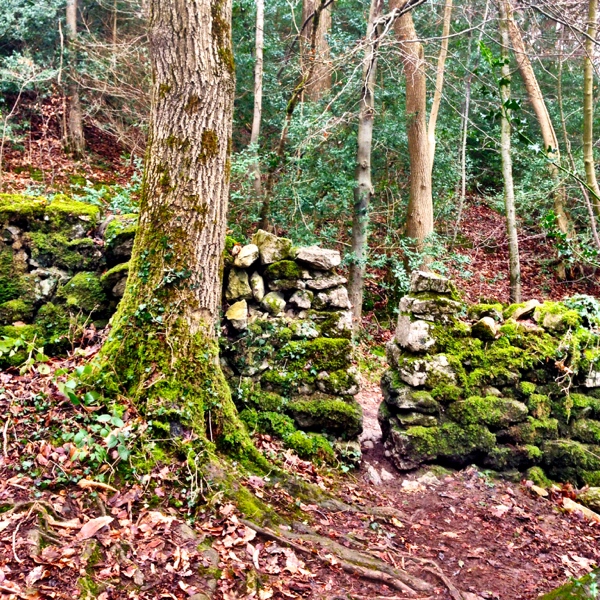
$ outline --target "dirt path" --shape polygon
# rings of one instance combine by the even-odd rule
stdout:
[[[549,498],[540,498],[524,482],[516,483],[494,479],[474,467],[458,472],[422,472],[411,474],[399,473],[385,457],[376,416],[382,397],[376,384],[366,382],[357,398],[363,407],[366,428],[362,436],[363,460],[357,485],[363,495],[378,504],[396,507],[407,517],[395,535],[388,533],[387,546],[435,561],[444,573],[462,593],[466,600],[492,599],[511,600],[529,600],[562,584],[572,576],[579,577],[600,562],[600,527],[575,516],[563,513],[559,507],[562,494],[558,492]],[[439,589],[440,597],[447,597],[447,590]]]

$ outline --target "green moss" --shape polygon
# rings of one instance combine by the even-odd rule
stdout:
[[[495,428],[505,427],[511,424],[525,419],[528,411],[526,407],[522,403],[509,399],[492,396],[480,397],[474,396],[462,401],[456,402],[449,407],[448,414],[452,419],[464,425],[483,424]]]
[[[456,385],[443,383],[438,385],[431,390],[431,395],[434,399],[443,404],[448,404],[460,400],[464,395],[464,391]]]
[[[529,417],[527,421],[510,427],[507,432],[509,438],[513,441],[519,444],[526,444],[539,445],[545,440],[558,438],[558,421],[552,418],[540,419]]]
[[[551,415],[557,418],[562,423],[569,423],[571,416],[571,412],[573,405],[573,400],[571,395],[561,395],[559,396],[551,397]]]
[[[287,359],[291,369],[298,368],[308,369],[312,368],[319,372],[324,371],[332,372],[347,368],[351,362],[353,354],[350,340],[338,338],[319,338],[308,341],[292,341],[282,347],[278,354],[279,359]]]
[[[340,312],[331,312],[312,310],[308,310],[308,319],[314,322],[317,329],[322,337],[333,338],[342,338],[351,339],[351,331],[348,329],[341,329],[339,327],[342,316]]]
[[[600,471],[600,452],[597,446],[588,446],[572,440],[561,439],[546,442],[542,448],[544,454],[543,461],[544,469],[550,478],[562,482],[570,482],[578,486],[584,484],[586,472]]]
[[[93,229],[98,226],[101,215],[101,211],[100,207],[86,203],[74,200],[64,195],[54,196],[54,199],[46,206],[45,213],[53,227],[57,229],[62,229],[68,225],[82,224],[87,229]]]
[[[302,277],[303,270],[296,262],[288,260],[278,261],[267,266],[265,270],[265,275],[269,280],[288,279],[301,279]]]
[[[574,310],[570,310],[562,302],[555,302],[547,301],[535,309],[534,316],[536,321],[546,328],[556,332],[564,332],[570,329],[576,329],[582,325],[582,317]]]
[[[354,401],[344,401],[334,397],[329,397],[316,394],[305,399],[292,400],[285,409],[294,419],[299,428],[315,431],[331,433],[348,439],[356,437],[362,430],[362,408]]]
[[[476,453],[489,453],[495,446],[496,438],[486,427],[479,425],[460,426],[455,423],[448,422],[438,427],[428,427],[418,426],[410,427],[403,432],[416,456],[420,461],[433,460],[437,458],[464,464]]]
[[[33,316],[34,308],[32,304],[22,299],[16,299],[3,302],[0,306],[0,324],[9,324],[18,321],[27,321]]]
[[[524,308],[526,304],[525,302],[521,302],[523,303],[518,303],[512,304],[505,308],[503,312],[503,315],[505,319],[512,317],[512,316],[516,310],[520,308]]]
[[[572,422],[570,430],[572,438],[581,442],[600,445],[600,421],[597,421],[589,419],[579,419]]]
[[[26,223],[34,219],[43,219],[48,202],[45,198],[16,194],[0,194],[0,222],[7,222]]]
[[[571,412],[575,418],[584,418],[582,417],[600,418],[600,399],[594,398],[593,396],[576,393],[572,393],[570,396],[571,404],[572,402]]]
[[[529,396],[526,402],[526,404],[532,416],[538,419],[545,419],[550,417],[551,413],[551,402],[548,396],[534,393]]]
[[[110,290],[123,278],[128,276],[129,272],[130,262],[128,261],[117,265],[108,270],[100,276],[100,281],[102,285],[105,290]]]
[[[113,219],[108,224],[105,231],[104,236],[106,242],[109,247],[114,247],[134,237],[137,231],[137,226],[138,214],[124,214],[122,215],[115,215]]]
[[[566,584],[557,589],[550,592],[542,596],[538,596],[538,600],[591,600],[598,597],[597,590],[598,586],[597,583],[600,579],[600,569],[597,569],[577,580],[571,580]]]
[[[199,157],[200,162],[204,162],[218,155],[219,147],[218,137],[215,131],[210,129],[207,129],[202,132],[201,139],[201,147]]]
[[[528,397],[535,393],[536,389],[536,385],[533,383],[524,381],[519,383],[518,388],[519,391],[524,397]]]
[[[293,449],[301,458],[308,459],[319,459],[332,464],[335,460],[335,453],[331,445],[327,439],[320,434],[312,433],[307,433],[303,431],[295,431],[284,440],[287,447]]]
[[[45,233],[39,231],[29,233],[27,236],[32,258],[42,266],[47,267],[51,266],[70,271],[97,269],[101,261],[101,254],[96,247],[94,242],[91,238],[71,239],[61,233]]]
[[[501,303],[497,303],[488,304],[484,303],[474,305],[470,305],[467,310],[468,317],[473,320],[478,320],[484,317],[490,317],[497,321],[502,321],[503,313],[503,308]]]
[[[102,313],[106,307],[106,296],[99,277],[95,273],[89,272],[80,272],[59,288],[56,295],[56,299],[66,305],[70,312],[77,312],[81,311],[87,315]]]
[[[35,323],[40,329],[43,337],[46,343],[46,351],[51,354],[59,353],[72,348],[73,344],[72,341],[76,339],[80,339],[87,316],[82,314],[71,314],[66,307],[52,303],[46,303],[39,310],[36,316]]]
[[[552,487],[553,483],[545,474],[542,468],[538,466],[534,466],[527,470],[525,474],[526,478],[532,481],[536,485],[543,488],[547,488]]]
[[[0,355],[0,368],[15,367],[22,365],[28,359],[30,352],[44,345],[44,341],[41,334],[40,328],[35,325],[7,325],[5,326],[0,326],[0,343],[4,346],[8,346],[7,352]]]
[[[329,394],[343,396],[354,390],[358,391],[358,383],[354,374],[345,369],[341,369],[339,370],[328,373],[326,377],[319,377],[318,380],[319,389]]]
[[[15,263],[12,249],[4,246],[0,242],[0,303],[2,303],[19,298],[22,294],[24,290],[24,284],[21,269]]]

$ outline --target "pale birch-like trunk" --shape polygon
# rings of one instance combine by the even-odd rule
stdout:
[[[426,105],[426,80],[424,52],[422,44],[414,40],[418,39],[411,14],[409,11],[394,22],[395,31],[399,41],[406,82],[406,118],[410,167],[410,187],[406,226],[406,235],[414,241],[417,249],[423,250],[424,241],[434,230],[430,153],[427,132]],[[406,4],[406,0],[401,0],[400,3],[396,2],[394,7],[400,7]]]
[[[77,0],[67,0],[66,12],[67,39],[71,51],[69,65],[69,81],[67,90],[68,94],[67,113],[66,123],[67,127],[65,132],[67,149],[76,156],[81,156],[85,148],[85,141],[82,122],[82,112],[78,86],[74,77],[76,66],[76,51],[75,47],[77,36]]]
[[[332,75],[331,54],[327,36],[331,28],[332,16],[332,8],[330,4],[320,12],[315,37],[315,45],[311,44],[312,26],[308,26],[301,32],[300,43],[303,65],[305,71],[307,75],[304,92],[305,99],[312,101],[317,101],[331,89]],[[303,0],[302,19],[303,24],[313,15],[320,4],[320,0]],[[311,62],[315,64],[310,68]]]
[[[449,37],[453,2],[452,0],[446,0],[444,10],[442,36],[440,51],[438,58],[435,87],[433,100],[429,118],[428,129],[429,155],[430,167],[433,171],[433,167],[436,145],[435,132],[443,91],[445,68],[445,64],[448,52]]]
[[[366,267],[369,218],[369,205],[372,193],[371,170],[371,159],[374,113],[374,94],[377,64],[377,52],[375,22],[382,12],[383,0],[372,0],[367,28],[365,55],[363,61],[363,67],[357,145],[356,187],[354,191],[354,206],[352,224],[352,247],[353,259],[349,272],[349,293],[353,314],[353,329],[356,335],[360,330],[361,326],[365,271]]]
[[[501,148],[502,170],[504,185],[504,193],[509,254],[510,301],[514,303],[521,302],[521,278],[514,189],[511,150],[511,112],[508,106],[511,96],[510,85],[511,73],[509,61],[509,46],[510,40],[508,28],[508,16],[504,2],[500,1],[498,5],[499,9],[499,24],[501,36],[501,55],[503,59],[503,63],[501,71],[502,79],[500,87],[501,97]]]
[[[543,96],[536,77],[517,23],[514,18],[511,0],[502,0],[504,4],[504,9],[507,15],[509,35],[520,74],[526,89],[529,101],[535,113],[541,131],[544,147],[544,151],[550,161],[549,168],[550,174],[555,184],[555,190],[553,194],[554,211],[557,218],[557,224],[560,231],[573,238],[574,231],[565,209],[566,195],[565,187],[561,182],[559,166],[560,162],[560,153],[558,139]]]
[[[587,185],[592,191],[594,196],[593,201],[596,217],[600,216],[600,189],[597,181],[593,148],[593,138],[594,100],[593,88],[594,80],[594,69],[593,60],[595,52],[595,42],[597,31],[597,18],[598,0],[588,0],[588,13],[587,36],[585,43],[584,70],[584,77],[583,120],[583,151],[585,172]]]
[[[150,0],[150,45],[153,80],[151,118],[141,198],[138,231],[135,240],[126,290],[115,317],[110,335],[100,354],[102,388],[130,397],[162,437],[182,438],[190,452],[196,439],[215,441],[219,447],[235,454],[256,453],[239,420],[219,364],[217,334],[221,302],[222,252],[224,247],[229,181],[229,163],[235,82],[231,35],[231,0]],[[211,447],[201,443],[199,448],[210,451]]]
[[[251,145],[258,147],[262,115],[263,70],[264,28],[264,0],[256,0],[256,18],[255,51],[254,86],[254,107],[252,127],[250,141]],[[262,179],[257,150],[256,160],[251,168],[254,193],[257,198],[262,198]]]

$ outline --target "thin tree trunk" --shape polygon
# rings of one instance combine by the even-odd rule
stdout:
[[[349,293],[353,314],[353,329],[355,335],[359,333],[361,325],[365,270],[366,265],[369,216],[369,205],[372,193],[371,170],[371,158],[374,112],[374,93],[377,65],[377,49],[375,35],[375,22],[382,12],[383,0],[372,0],[367,28],[365,56],[363,62],[363,68],[358,128],[356,181],[357,185],[354,191],[354,206],[352,226],[352,246],[353,260],[350,266],[349,279]]]
[[[85,148],[85,141],[82,123],[82,113],[78,86],[74,78],[76,66],[76,51],[74,47],[76,42],[77,34],[77,0],[67,0],[66,13],[67,37],[71,52],[70,52],[68,95],[69,96],[66,138],[66,143],[68,150],[76,156],[81,156]]]
[[[433,209],[430,153],[427,133],[426,110],[426,78],[424,53],[422,43],[414,41],[417,37],[411,13],[409,12],[395,21],[394,27],[397,37],[401,41],[400,48],[406,81],[406,118],[410,167],[410,188],[406,227],[406,235],[414,241],[418,251],[424,248],[424,241],[433,231]],[[394,7],[400,7],[406,4],[406,0],[402,0],[400,4],[396,3]]]
[[[150,0],[150,42],[153,78],[151,119],[140,205],[139,225],[134,245],[126,291],[114,318],[111,333],[99,356],[101,389],[131,397],[161,438],[178,438],[186,456],[202,458],[196,451],[210,454],[215,447],[206,444],[207,438],[239,456],[254,449],[238,417],[218,361],[217,329],[221,299],[221,269],[226,223],[233,102],[235,86],[231,33],[231,0],[213,1]]]
[[[253,120],[250,140],[250,144],[254,146],[256,150],[256,160],[251,168],[252,172],[254,193],[257,198],[262,198],[262,179],[258,155],[258,146],[262,115],[262,97],[263,75],[264,22],[264,0],[256,0],[256,21],[255,54],[254,85],[254,107]]]
[[[441,102],[444,82],[445,64],[448,51],[449,38],[453,0],[446,0],[444,9],[442,38],[440,52],[438,58],[435,87],[433,100],[429,118],[428,128],[429,154],[430,168],[433,169],[436,144],[435,133],[438,115]]]
[[[510,84],[511,74],[509,60],[509,48],[508,15],[506,11],[505,2],[498,3],[500,16],[499,22],[501,37],[501,52],[503,63],[501,71],[502,79],[500,83],[501,99],[501,146],[502,172],[504,184],[504,190],[509,256],[510,298],[511,302],[516,303],[521,302],[521,278],[514,191],[511,150],[511,112],[508,106],[510,99]]]
[[[536,115],[540,128],[544,145],[544,151],[550,161],[549,168],[550,174],[555,184],[553,196],[554,211],[557,218],[557,224],[560,231],[570,237],[574,236],[574,229],[565,210],[566,194],[565,186],[561,183],[560,170],[556,163],[560,164],[560,153],[558,139],[539,85],[530,61],[518,26],[514,19],[511,0],[503,0],[508,22],[509,34],[519,71],[527,92],[529,101]]]
[[[584,88],[583,111],[584,122],[583,127],[583,146],[584,164],[587,184],[594,193],[593,201],[596,217],[600,217],[600,190],[596,177],[593,147],[593,130],[594,108],[593,85],[594,71],[593,60],[595,52],[595,42],[597,31],[597,16],[598,0],[588,0],[588,14],[587,37],[585,43],[584,70]]]
[[[304,93],[307,100],[317,101],[330,90],[332,78],[331,57],[330,49],[327,37],[331,28],[331,5],[322,10],[319,17],[314,46],[311,42],[312,28],[307,28],[301,35],[300,44],[304,68],[310,70],[310,76],[306,81]],[[319,0],[303,0],[302,24],[315,12],[319,4]],[[310,69],[311,62],[315,65]]]

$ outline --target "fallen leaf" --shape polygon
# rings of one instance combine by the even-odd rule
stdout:
[[[115,518],[108,516],[102,516],[89,521],[84,525],[82,527],[77,537],[81,540],[87,539],[93,536],[103,527],[107,525],[112,522]]]

